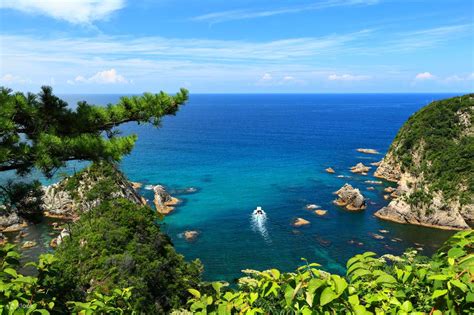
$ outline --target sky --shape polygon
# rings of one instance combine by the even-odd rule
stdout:
[[[164,91],[172,93],[184,86],[193,93],[307,93],[474,92],[474,0],[231,0],[12,0],[0,0],[0,85],[16,90],[37,92],[42,85],[51,85],[56,93],[135,93]]]

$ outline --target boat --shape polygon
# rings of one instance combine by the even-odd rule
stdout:
[[[258,206],[257,207],[253,212],[253,215],[258,216],[265,216],[266,214],[264,210],[263,211],[262,207]]]

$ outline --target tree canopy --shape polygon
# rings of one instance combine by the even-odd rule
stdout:
[[[173,115],[178,111],[180,105],[184,104],[188,98],[188,92],[185,88],[172,96],[162,92],[156,94],[146,93],[140,96],[121,97],[118,103],[105,106],[91,105],[84,101],[79,102],[75,111],[68,107],[68,103],[54,95],[51,87],[43,86],[38,94],[16,92],[4,87],[0,87],[0,172],[14,170],[20,175],[28,174],[33,168],[37,168],[47,176],[51,176],[54,170],[64,166],[66,162],[72,160],[105,161],[119,161],[123,155],[130,153],[136,140],[136,135],[120,136],[116,127],[127,122],[150,123],[158,127],[162,116]]]

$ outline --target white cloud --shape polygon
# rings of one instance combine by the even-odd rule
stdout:
[[[415,76],[415,80],[430,80],[435,78],[435,76],[429,72],[421,72],[423,73],[419,73]]]
[[[263,81],[269,81],[273,79],[272,75],[269,73],[265,73],[260,80]]]
[[[267,10],[249,10],[245,9],[216,12],[206,14],[194,17],[192,20],[197,21],[203,21],[213,23],[218,23],[235,20],[240,20],[267,17],[285,14],[299,13],[300,12],[317,10],[334,7],[365,5],[370,5],[377,4],[380,0],[326,0],[306,5],[283,7]]]
[[[23,77],[13,75],[8,73],[9,74],[6,74],[1,77],[0,78],[0,83],[5,84],[12,84],[17,83],[22,84],[27,83],[31,83],[31,80],[22,78]]]
[[[68,80],[67,82],[68,84],[83,83],[87,83],[110,84],[118,84],[116,83],[126,84],[130,82],[122,75],[118,74],[116,70],[112,68],[113,69],[96,72],[96,74],[88,78],[80,75],[73,80]]]
[[[111,13],[121,9],[125,6],[125,0],[2,0],[0,3],[0,8],[4,8],[13,9],[32,14],[40,14],[49,16],[58,19],[67,21],[76,24],[89,24],[95,21],[105,19],[109,17]]]
[[[334,74],[332,74],[328,76],[328,80],[333,81],[361,81],[370,79],[372,77],[365,75],[358,75],[344,74],[340,75]]]

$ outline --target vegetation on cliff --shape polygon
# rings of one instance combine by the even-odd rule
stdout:
[[[447,199],[458,198],[462,204],[471,203],[474,195],[474,149],[474,129],[473,125],[474,103],[474,94],[471,94],[433,102],[420,110],[407,120],[398,133],[389,151],[393,154],[394,161],[400,164],[402,171],[411,173],[416,177],[422,176],[425,184],[432,191],[441,191]],[[412,203],[423,203],[428,199],[425,193],[420,192],[411,198]]]

